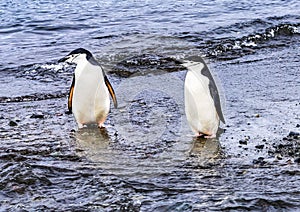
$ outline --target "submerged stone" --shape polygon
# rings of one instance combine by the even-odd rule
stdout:
[[[33,114],[29,117],[35,119],[43,119],[44,117],[44,115],[42,114]]]
[[[15,127],[13,126],[18,126],[17,122],[11,120],[9,123],[9,126]]]

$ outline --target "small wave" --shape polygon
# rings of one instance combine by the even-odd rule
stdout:
[[[39,67],[42,69],[52,70],[57,72],[62,70],[66,65],[62,63],[58,63],[60,64],[44,64]]]
[[[281,47],[282,43],[280,38],[284,39],[291,36],[299,36],[299,25],[282,24],[277,26],[268,28],[262,33],[257,33],[246,36],[236,39],[222,39],[217,42],[213,45],[207,47],[207,53],[206,51],[207,56],[211,58],[224,59],[234,59],[243,55],[255,52],[256,49],[266,48],[270,47],[274,48],[275,47]],[[286,41],[285,45],[289,45],[291,43]],[[270,41],[273,41],[272,45],[268,45]]]
[[[65,63],[58,63],[60,64],[54,63],[51,63],[47,64],[37,64],[22,66],[18,67],[16,71],[16,77],[20,77],[32,80],[36,80],[47,83],[47,82],[60,81],[69,81],[70,77],[72,76],[73,70],[73,66],[69,65]]]
[[[209,58],[219,59],[224,60],[228,60],[238,58],[248,54],[254,53],[257,49],[268,48],[273,48],[285,46],[289,46],[292,41],[291,37],[298,37],[300,34],[299,29],[300,23],[296,24],[286,23],[279,24],[269,27],[273,22],[266,20],[257,19],[252,21],[244,23],[239,23],[226,27],[221,27],[215,30],[211,36],[207,37],[207,32],[197,33],[188,33],[186,32],[178,35],[179,38],[187,40],[191,42],[197,43],[198,48],[202,49],[204,55]],[[253,33],[245,35],[241,37],[236,36],[242,34],[243,31],[247,32],[250,31],[254,31]],[[234,36],[231,34],[234,32]],[[256,29],[256,32],[253,30]]]
[[[264,209],[267,211],[276,211],[276,210],[285,208],[286,209],[293,209],[297,208],[297,205],[281,199],[277,198],[269,199],[261,197],[262,198],[241,198],[233,200],[230,201],[234,203],[235,204],[228,205],[224,207],[222,207],[222,210],[227,211],[238,211],[240,210],[245,211],[256,210],[260,211],[260,210]],[[284,191],[282,195],[285,195]]]

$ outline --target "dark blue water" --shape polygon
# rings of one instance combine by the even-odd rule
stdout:
[[[300,117],[299,111],[300,23],[300,1],[257,1],[220,0],[200,2],[192,1],[80,1],[41,1],[1,0],[0,5],[0,204],[0,210],[9,211],[190,211],[297,211],[300,207],[300,148],[299,135]],[[66,64],[58,64],[57,60],[79,46],[90,50],[103,66],[117,94],[119,108],[111,110],[105,130],[91,129],[75,130],[76,124],[72,115],[66,115],[66,100],[74,67]],[[178,64],[178,60],[196,58],[196,56],[205,56],[221,90],[226,122],[225,131],[216,140],[193,139],[184,114],[183,95],[183,81],[186,70]]]
[[[212,54],[218,50],[218,45],[228,47],[229,44],[238,48],[244,40],[258,33],[265,34],[269,32],[271,39],[277,36],[277,28],[286,25],[282,31],[284,35],[298,33],[299,21],[299,1],[295,0],[289,1],[214,1],[205,2],[185,1],[176,2],[170,1],[128,1],[124,2],[112,1],[105,1],[100,3],[96,1],[24,1],[9,1],[3,0],[0,4],[1,11],[0,16],[1,23],[0,27],[1,43],[0,55],[2,59],[0,65],[1,69],[36,63],[44,63],[55,60],[66,52],[78,47],[86,47],[100,56],[103,46],[108,46],[116,39],[136,34],[154,34],[158,36],[168,36],[185,39],[200,47],[199,51]],[[247,46],[256,45],[249,41],[245,40]],[[241,43],[234,44],[241,39]],[[274,32],[265,31],[269,29]]]

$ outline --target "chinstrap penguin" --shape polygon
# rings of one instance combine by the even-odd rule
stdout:
[[[76,65],[75,71],[72,82],[69,92],[68,101],[68,107],[69,111],[73,113],[79,128],[81,128],[85,125],[93,124],[95,123],[101,128],[107,117],[110,109],[110,101],[109,94],[111,95],[115,108],[117,107],[117,101],[115,93],[110,83],[101,66],[95,59],[91,53],[87,49],[80,48],[73,51],[63,58],[58,61],[59,62],[75,63]]]
[[[224,117],[221,108],[221,104],[219,95],[217,87],[213,78],[206,64],[201,57],[199,62],[186,61],[182,64],[188,69],[185,79],[184,87],[185,109],[186,116],[189,124],[191,128],[195,133],[196,136],[203,136],[206,138],[215,138],[219,127],[220,120],[225,123]]]

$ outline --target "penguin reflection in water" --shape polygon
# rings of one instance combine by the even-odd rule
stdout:
[[[220,124],[220,120],[225,123],[221,108],[220,98],[218,92],[217,87],[211,74],[207,66],[202,58],[200,58],[200,62],[195,62],[187,61],[182,64],[189,70],[186,75],[184,87],[185,105],[185,111],[187,118],[188,122],[190,126],[197,136],[203,136],[206,138],[215,138]]]
[[[112,87],[108,79],[100,65],[89,51],[82,48],[80,48],[73,51],[69,54],[63,58],[58,61],[61,62],[75,63],[76,65],[75,72],[72,83],[69,93],[68,100],[68,107],[69,111],[73,113],[79,128],[81,128],[85,125],[92,124],[96,123],[101,129],[108,115],[110,106],[109,92],[114,103],[115,108],[117,107],[117,103],[116,96]]]

